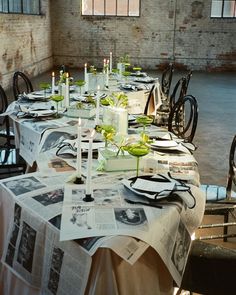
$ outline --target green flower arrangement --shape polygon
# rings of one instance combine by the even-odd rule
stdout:
[[[95,126],[97,127],[95,128],[97,132],[101,133],[104,138],[105,142],[105,147],[107,148],[109,142],[112,143],[114,142],[114,138],[116,133],[116,129],[111,125],[97,125],[99,126]]]
[[[114,92],[109,96],[105,97],[105,98],[100,100],[100,103],[105,106],[108,106],[122,108],[126,108],[128,105],[128,96],[123,92]]]

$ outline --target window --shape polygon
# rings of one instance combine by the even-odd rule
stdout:
[[[213,0],[212,2],[211,13],[211,17],[224,18],[235,18],[236,16],[236,0]]]
[[[0,12],[6,13],[10,13],[29,14],[40,14],[40,0],[0,0]]]
[[[133,16],[137,17],[140,16],[140,0],[82,0],[82,15],[93,16]]]

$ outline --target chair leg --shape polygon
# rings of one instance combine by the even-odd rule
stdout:
[[[224,223],[228,223],[229,217],[229,212],[226,212],[224,215]],[[224,226],[224,230],[222,231],[224,231],[224,235],[226,235],[228,234],[228,226]],[[228,239],[227,236],[225,236],[223,239],[224,242],[227,242]]]

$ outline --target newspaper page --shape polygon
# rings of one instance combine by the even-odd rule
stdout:
[[[175,205],[168,205],[157,208],[146,206],[128,204],[123,200],[127,192],[121,185],[111,186],[93,186],[93,202],[84,202],[85,192],[85,187],[82,185],[78,186],[68,185],[65,186],[65,197],[63,205],[60,238],[61,241],[65,240],[78,239],[88,237],[121,235],[134,237],[141,240],[154,248],[162,258],[177,284],[181,283],[182,272],[178,272],[173,262],[170,258],[175,248],[177,231],[180,220],[180,210],[182,208]],[[119,244],[122,250],[124,244]],[[185,258],[185,263],[188,254],[186,253]],[[185,235],[190,237],[190,233]],[[188,232],[186,227],[184,231]]]
[[[39,146],[41,139],[41,137],[44,131],[49,128],[60,128],[60,127],[65,125],[65,123],[60,123],[54,120],[44,121],[46,120],[37,120],[27,119],[22,121],[19,127],[20,137],[20,153],[21,155],[26,161],[30,166],[32,166],[39,152]]]
[[[53,226],[49,224],[46,230],[45,252],[44,259],[44,263],[42,285],[42,294],[47,295],[57,294],[58,295],[65,295],[84,294],[88,279],[91,267],[92,259],[88,253],[74,241],[62,242],[59,241],[59,233]]]
[[[149,246],[148,244],[142,241],[129,236],[114,236],[109,239],[105,240],[101,245],[100,247],[109,248],[111,249],[118,255],[123,259],[132,265],[136,262],[147,249]]]
[[[173,178],[185,180],[189,183],[198,186],[200,185],[199,173],[198,168],[198,164],[196,160],[193,155],[189,154],[181,154],[177,155],[169,154],[162,154],[155,152],[147,156],[143,160],[144,172],[153,173],[158,173],[160,174],[169,172]]]
[[[17,203],[15,203],[14,209],[14,213],[12,216],[11,224],[7,239],[5,243],[5,247],[4,252],[2,257],[2,261],[7,267],[11,268],[16,275],[27,282],[32,286],[40,288],[41,284],[41,279],[43,267],[44,244],[45,228],[45,222],[41,218],[37,218],[33,212],[26,209]]]

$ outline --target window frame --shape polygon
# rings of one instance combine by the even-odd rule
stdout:
[[[33,5],[30,6],[30,7],[26,5],[25,7],[24,4],[24,0],[19,0],[20,7],[19,11],[11,11],[10,8],[10,0],[0,0],[0,14],[15,14],[32,15],[41,15],[41,0],[31,0],[30,4],[32,4],[32,1],[34,1],[33,4],[36,3],[38,7],[37,10],[37,12],[33,12],[32,7],[33,9]],[[30,12],[25,12],[27,11],[27,7],[31,8],[30,9]]]
[[[212,9],[214,0],[212,0],[211,3],[211,18],[216,19],[236,19],[236,0],[218,0],[220,3],[222,7],[221,8],[221,12],[219,16],[212,16]],[[225,3],[233,1],[234,3],[234,9],[233,16],[225,16],[224,13],[225,13],[224,11]]]
[[[106,2],[110,0],[104,0],[104,14],[94,14],[94,1],[96,0],[91,0],[92,4],[92,13],[90,14],[83,14],[83,2],[87,0],[81,0],[81,16],[86,18],[91,17],[102,18],[106,17],[108,18],[117,17],[121,18],[126,17],[133,17],[137,18],[141,16],[141,0],[136,0],[138,3],[138,15],[129,15],[130,11],[129,8],[129,4],[130,0],[127,0],[127,14],[125,15],[121,14],[117,14],[117,8],[118,6],[116,2],[120,0],[114,0],[116,5],[115,12],[115,14],[106,14],[106,8],[105,10],[106,4]]]

